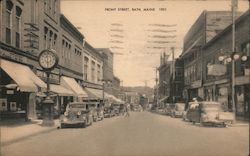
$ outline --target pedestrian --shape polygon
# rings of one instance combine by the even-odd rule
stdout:
[[[125,108],[125,117],[129,117],[130,116],[129,111],[129,109],[127,105]]]

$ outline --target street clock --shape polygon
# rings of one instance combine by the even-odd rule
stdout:
[[[40,54],[38,58],[39,63],[42,68],[47,71],[50,70],[52,70],[57,66],[58,62],[58,58],[54,50],[52,49],[46,49],[48,50],[43,50]]]

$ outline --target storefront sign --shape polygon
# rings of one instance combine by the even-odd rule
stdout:
[[[16,54],[15,53],[3,50],[0,51],[0,56],[4,58],[6,58],[17,61],[17,62],[26,63],[27,63],[27,58]]]
[[[59,83],[60,82],[59,79],[60,81],[59,75],[58,75],[51,73],[49,77],[51,82]],[[46,81],[47,77],[46,78],[46,73],[42,71],[37,70],[36,75],[45,81]]]
[[[85,87],[98,89],[102,89],[102,85],[98,84],[89,83],[87,82],[83,82],[82,86],[83,85]]]
[[[207,70],[207,75],[217,76],[221,76],[226,74],[226,66],[221,64],[208,64],[207,66],[208,72]]]
[[[201,80],[197,80],[197,81],[192,82],[191,87],[193,88],[197,88],[201,87]]]
[[[14,90],[8,90],[7,89],[6,94],[14,94]]]
[[[240,77],[236,77],[235,82],[236,86],[237,85],[250,84],[250,81],[249,76],[238,76]]]

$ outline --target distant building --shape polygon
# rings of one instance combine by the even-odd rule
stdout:
[[[113,94],[112,83],[114,81],[113,66],[113,52],[108,48],[96,48],[97,51],[102,55],[103,59],[103,79],[105,83],[104,84],[104,89],[107,93],[112,94]]]

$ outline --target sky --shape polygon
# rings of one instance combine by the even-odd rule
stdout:
[[[79,30],[85,37],[86,41],[91,44],[94,48],[110,48],[113,53],[114,51],[114,72],[115,76],[119,77],[123,86],[142,86],[146,85],[152,88],[155,84],[155,80],[156,74],[155,69],[160,65],[160,56],[164,51],[169,57],[170,61],[172,57],[170,50],[171,47],[174,47],[174,57],[176,58],[182,53],[183,40],[184,36],[192,25],[202,12],[203,10],[212,11],[230,11],[231,7],[231,0],[196,0],[176,0],[158,1],[154,0],[134,1],[124,0],[120,1],[108,0],[61,0],[61,11]],[[249,5],[247,0],[240,0],[238,3],[238,10],[243,12],[247,10]]]

